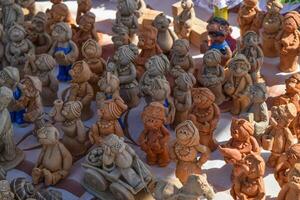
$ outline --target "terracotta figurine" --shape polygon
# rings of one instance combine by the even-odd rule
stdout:
[[[51,113],[51,116],[56,123],[61,123],[61,128],[64,134],[61,141],[64,146],[69,150],[73,157],[77,158],[85,154],[88,148],[87,143],[88,139],[84,124],[81,119],[81,112],[83,107],[80,101],[69,101],[65,103],[59,99],[54,102],[54,107]]]
[[[92,73],[90,78],[89,82],[92,86],[95,94],[99,91],[98,87],[98,83],[100,79],[100,77],[104,74],[106,67],[106,63],[104,59],[100,57],[103,55],[102,54],[102,50],[101,46],[94,40],[90,39],[83,44],[81,51],[84,58],[84,60],[88,65]]]
[[[176,34],[171,30],[169,26],[170,26],[171,20],[167,18],[165,14],[164,13],[160,13],[162,14],[157,15],[152,23],[153,26],[158,30],[157,35],[157,43],[162,51],[165,55],[169,55],[170,52],[172,48],[174,41],[178,38]]]
[[[251,68],[251,66],[247,59],[244,55],[240,54],[230,60],[229,64],[228,64],[230,72],[230,76],[224,86],[224,90],[226,94],[232,97],[233,105],[231,108],[231,113],[235,115],[237,115],[248,110],[251,100],[249,89],[252,84],[252,80],[250,74],[249,76],[248,72]]]
[[[168,129],[164,125],[166,119],[165,114],[165,110],[164,106],[160,103],[156,102],[152,102],[149,106],[146,107],[142,113],[142,117],[144,128],[142,132],[139,137],[139,143],[142,150],[146,152],[147,158],[147,163],[150,165],[154,165],[158,164],[160,167],[164,167],[168,165],[170,161],[169,153],[168,144],[170,137],[170,133]]]
[[[220,65],[221,63],[222,56],[220,52],[219,51],[215,49],[211,49],[204,54],[203,59],[203,64],[202,71],[198,71],[201,73],[199,73],[197,78],[198,80],[203,86],[208,88],[214,94],[215,98],[215,103],[218,105],[222,104],[225,100],[225,96],[223,93],[223,88],[222,86],[224,82],[225,76],[224,68]]]
[[[28,14],[24,16],[26,21],[28,21],[32,20],[32,19],[35,14],[36,9],[35,0],[17,0],[17,2],[22,8],[27,10],[28,12]]]
[[[16,147],[13,136],[13,126],[11,122],[9,111],[8,112],[7,108],[13,98],[13,94],[11,90],[5,86],[1,86],[0,89],[0,100],[1,104],[0,109],[0,133],[1,137],[0,144],[1,151],[0,162],[0,166],[4,168],[2,169],[8,170],[13,168],[20,164],[23,161],[24,157],[24,153],[20,149]]]
[[[44,182],[46,186],[53,185],[57,184],[60,180],[64,179],[68,175],[70,170],[72,166],[72,156],[68,149],[59,141],[59,132],[55,127],[51,125],[46,126],[41,128],[37,130],[37,134],[39,142],[43,147],[36,164],[32,171],[32,176],[33,184],[37,184],[41,182]]]
[[[78,7],[77,8],[76,23],[79,24],[80,24],[80,18],[84,15],[91,10],[92,6],[92,0],[77,0]]]
[[[7,200],[13,200],[15,199],[15,195],[11,190],[11,188],[9,182],[6,180],[1,180],[0,183],[0,199]]]
[[[300,15],[299,13],[295,11],[291,11],[284,16],[282,31],[280,31],[276,38],[276,47],[279,52],[280,60],[279,69],[283,72],[292,72],[297,70],[298,63],[298,59],[300,42],[300,30],[299,32],[298,28],[300,25]]]
[[[179,38],[189,39],[190,32],[189,28],[192,26],[193,22],[195,19],[196,18],[194,8],[194,4],[192,0],[181,0],[181,6],[183,10],[182,12],[178,14],[179,15],[174,18],[174,30],[176,34],[177,34]]]
[[[202,144],[208,147],[212,151],[214,151],[217,147],[214,140],[213,135],[215,129],[216,129],[220,116],[220,111],[218,106],[214,103],[215,99],[215,97],[211,91],[209,89],[205,88],[193,88],[192,91],[192,97],[193,105],[190,111],[189,115],[189,119],[194,123],[197,128],[199,132],[200,138],[200,144]]]
[[[175,130],[176,134],[176,139],[173,146],[170,148],[171,154],[171,158],[177,161],[175,174],[182,184],[184,184],[187,182],[188,178],[191,174],[200,174],[202,165],[209,159],[210,151],[208,147],[199,143],[200,137],[198,130],[192,121],[187,120],[178,125]],[[198,160],[198,153],[201,153],[201,156]]]
[[[90,141],[94,144],[101,144],[106,136],[111,135],[109,134],[114,134],[120,137],[123,137],[124,135],[123,131],[118,120],[121,116],[128,108],[128,107],[125,103],[120,97],[116,97],[115,99],[106,100],[103,105],[98,111],[99,118],[100,118],[96,124],[94,124],[90,130],[89,135]]]
[[[58,64],[59,66],[59,72],[57,78],[60,81],[65,81],[63,82],[69,81],[71,80],[71,76],[69,74],[69,70],[71,69],[72,65],[77,59],[79,53],[76,44],[71,40],[72,38],[72,33],[71,29],[67,23],[66,23],[61,22],[54,25],[52,33],[52,38],[54,41],[52,47],[49,52],[49,54],[53,56]]]
[[[1,19],[2,24],[5,31],[8,31],[15,23],[22,24],[24,23],[24,14],[21,7],[17,4],[16,5],[15,0],[1,0],[0,3],[2,8]]]

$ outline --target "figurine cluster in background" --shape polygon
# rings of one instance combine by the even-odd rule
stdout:
[[[79,0],[76,19],[72,18],[67,6],[60,0],[52,0],[53,6],[44,12],[35,12],[35,1],[1,0],[0,4],[2,11],[0,31],[1,42],[0,47],[1,66],[0,77],[0,164],[1,168],[0,199],[24,199],[31,198],[62,199],[61,193],[50,190],[37,190],[34,186],[42,183],[46,186],[55,185],[67,177],[74,162],[85,156],[85,161],[82,165],[84,172],[82,184],[89,192],[101,199],[112,199],[134,200],[136,195],[145,189],[159,200],[213,198],[214,192],[201,170],[213,151],[219,150],[227,163],[233,165],[231,194],[234,199],[245,200],[265,200],[265,189],[263,178],[267,166],[273,169],[275,177],[282,189],[277,199],[290,200],[299,199],[300,147],[300,74],[296,72],[286,80],[286,93],[274,99],[269,110],[266,101],[268,97],[266,84],[261,71],[264,57],[280,57],[280,71],[291,72],[296,70],[300,45],[300,14],[293,11],[283,16],[279,15],[282,7],[279,1],[268,1],[266,14],[257,9],[258,0],[244,0],[237,17],[241,32],[241,40],[238,44],[231,36],[231,28],[228,22],[221,18],[212,17],[207,24],[208,39],[201,44],[201,50],[204,54],[202,66],[196,66],[189,51],[192,28],[197,20],[192,0],[181,0],[181,11],[173,20],[174,32],[170,19],[162,13],[154,17],[151,24],[139,24],[147,8],[144,0],[118,0],[116,19],[112,27],[113,35],[114,53],[106,62],[102,57],[102,49],[95,25],[96,15],[91,12],[92,0]],[[23,161],[25,154],[17,147],[13,137],[13,122],[21,127],[33,124],[33,133],[42,149],[32,171],[32,183],[22,178],[18,178],[9,183],[5,179],[5,171],[14,168]],[[175,174],[182,184],[182,189],[170,182],[157,180],[129,144],[138,145],[144,153],[147,164],[166,168],[172,160],[176,162]],[[231,124],[231,139],[225,144],[218,144],[214,137],[221,113],[228,111],[234,115]],[[141,105],[141,100],[147,103],[140,114],[144,128],[135,142],[129,130],[128,117],[131,110]],[[88,129],[83,122],[91,119],[96,113],[98,117],[97,122]],[[261,148],[271,152],[267,164],[261,156]],[[68,87],[58,96],[59,82],[68,82]],[[44,106],[52,108],[49,113],[44,112]],[[97,110],[93,110],[91,104],[96,101]],[[22,9],[27,9],[29,14],[25,16]],[[175,132],[173,142],[171,129]],[[53,73],[57,67],[58,74]]]

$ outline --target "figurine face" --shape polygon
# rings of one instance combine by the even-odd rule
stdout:
[[[89,45],[84,48],[85,56],[88,58],[94,58],[97,54],[96,55],[97,49],[97,47],[93,44],[90,43]]]
[[[246,35],[243,39],[243,43],[245,46],[249,46],[256,45],[259,43],[259,39],[257,35],[257,34],[250,32],[252,33],[248,33],[248,35],[246,32]]]
[[[297,24],[293,18],[289,17],[290,18],[285,19],[283,25],[283,29],[287,32],[294,32],[297,28]]]
[[[185,56],[188,52],[188,48],[190,48],[181,40],[176,40],[174,44],[173,49],[176,54],[177,55],[181,56]]]
[[[44,32],[45,24],[44,22],[36,20],[32,20],[32,25],[35,31],[36,32],[40,33]]]
[[[144,126],[145,128],[150,130],[154,130],[158,129],[163,126],[164,122],[163,120],[155,118],[149,115],[144,115],[143,118]]]
[[[282,114],[281,112],[284,112],[278,108],[280,107],[272,107],[271,111],[271,115],[270,124],[276,127],[282,128],[288,126],[288,125],[291,121],[291,119],[289,119]]]
[[[249,139],[250,135],[249,131],[250,132],[254,133],[254,129],[253,128],[248,121],[239,119],[234,119],[232,120],[231,129],[231,135],[233,139],[233,140],[238,141],[247,141]]]
[[[105,103],[103,107],[98,110],[98,115],[100,119],[111,120],[115,119],[114,118],[109,110],[108,103]]]
[[[231,69],[234,74],[233,75],[237,77],[239,77],[243,76],[247,74],[249,69],[248,69],[247,65],[244,61],[238,60],[240,61],[235,61],[232,65],[230,69]]]
[[[170,19],[169,19],[165,16],[167,15],[161,14],[157,16],[153,22],[154,27],[158,29],[158,31],[165,31],[169,28],[169,24],[171,23]]]
[[[161,75],[161,73],[158,69],[155,64],[155,62],[153,58],[151,58],[145,63],[145,67],[149,73],[149,75],[153,76],[157,76]]]
[[[251,87],[250,88],[250,92],[252,99],[253,102],[256,103],[261,103],[265,101],[266,99],[266,95],[264,91],[261,88],[253,86]]]
[[[10,36],[9,36],[11,41],[16,42],[20,42],[25,38],[25,34],[24,30],[22,30],[17,27],[16,27],[10,31]]]
[[[181,7],[184,9],[189,9],[193,7],[193,4],[191,0],[182,0],[181,3]]]
[[[112,37],[112,40],[114,44],[115,49],[118,49],[120,46],[127,45],[130,43],[130,39],[128,35],[129,34],[121,33]]]
[[[300,80],[297,79],[293,77],[290,77],[290,78],[286,80],[286,92],[289,94],[293,94],[300,93]]]
[[[53,39],[59,42],[65,42],[67,39],[67,32],[63,27],[59,26],[55,26],[52,32],[52,35]]]
[[[209,98],[205,95],[201,94],[203,93],[198,93],[192,92],[193,103],[196,105],[197,105],[198,108],[205,109],[212,105],[212,104],[214,101]]]
[[[79,28],[84,31],[87,32],[91,30],[92,30],[93,26],[93,22],[92,24],[89,20],[85,19],[85,17],[81,17],[81,19],[79,23]]]
[[[203,61],[206,65],[206,66],[210,67],[214,67],[219,65],[221,62],[221,54],[219,52],[213,51],[207,51],[209,52],[205,53],[203,60],[205,61]]]
[[[37,133],[38,137],[39,143],[43,145],[53,145],[57,143],[58,141],[58,137],[57,133],[53,132],[46,131],[46,128],[45,127],[39,130],[38,131],[38,135]]]
[[[176,136],[180,143],[184,145],[190,142],[191,139],[194,135],[187,126],[184,126],[182,127],[178,130],[176,132]]]
[[[130,15],[135,11],[137,10],[137,5],[136,1],[126,0],[119,0],[118,3],[118,4],[117,8],[120,13],[125,16],[129,16]]]

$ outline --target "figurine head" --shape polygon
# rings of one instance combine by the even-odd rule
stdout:
[[[107,120],[115,120],[121,117],[121,116],[128,108],[128,107],[125,103],[121,97],[116,97],[116,98],[108,100],[107,99],[104,103],[104,106],[98,110],[98,114],[100,118],[100,119]]]
[[[285,32],[292,33],[296,30],[297,30],[300,25],[300,14],[296,11],[292,11],[288,13],[284,16],[283,29]]]
[[[297,110],[296,106],[292,103],[290,103],[286,104],[277,106],[273,106],[271,109],[271,115],[270,124],[275,127],[282,128],[288,127],[289,125],[294,119],[297,115]]]
[[[296,163],[299,163],[300,159],[300,144],[295,144],[291,146],[290,146],[286,152],[285,153],[286,158],[288,163],[290,166],[291,169]]]
[[[108,148],[111,152],[111,153],[115,154],[123,152],[125,149],[126,145],[123,138],[119,137],[118,136],[114,134],[109,134],[111,135],[106,136],[103,141],[103,145]],[[105,154],[105,151],[104,152]]]
[[[21,89],[25,96],[30,97],[35,97],[39,95],[41,93],[42,89],[42,84],[38,77],[34,76],[30,76],[26,75],[21,81]]]
[[[267,93],[267,89],[265,83],[257,83],[251,86],[250,87],[250,92],[253,103],[262,103],[266,101],[268,97]]]
[[[280,11],[281,11],[283,7],[282,3],[278,0],[268,0],[266,7],[268,12],[272,14],[280,13]]]
[[[300,94],[300,73],[295,73],[297,74],[294,74],[287,79],[286,80],[285,82],[286,86],[286,93],[289,94]]]
[[[161,54],[163,55],[157,55],[150,57],[146,63],[145,62],[145,67],[150,76],[161,76],[166,74],[169,70],[170,64],[168,59],[165,55]]]
[[[4,86],[3,86],[1,87],[0,88],[0,103],[1,101],[0,108],[1,113],[10,103],[13,98],[13,92],[11,91],[12,90]]]
[[[79,24],[79,28],[83,31],[87,32],[91,31],[94,27],[95,22],[96,18],[96,15],[93,13],[88,11],[88,12],[84,14],[84,15],[80,17]]]
[[[100,89],[100,91],[110,94],[112,94],[117,91],[119,90],[120,81],[119,81],[118,77],[113,74],[109,72],[108,72],[103,76],[101,77],[98,83],[98,85]]]
[[[47,54],[42,54],[40,55],[39,55],[35,61],[35,63],[37,67],[39,70],[39,71],[43,72],[50,71],[48,72],[52,71],[57,64],[56,61],[51,55]]]
[[[224,42],[226,38],[226,34],[224,30],[217,30],[219,31],[210,32],[208,33],[210,38],[212,42],[212,43],[216,43],[219,44]]]
[[[15,196],[11,191],[10,185],[8,181],[6,180],[1,180],[0,183],[0,199],[3,200],[12,200],[16,199],[14,198]]]
[[[242,164],[239,165],[236,169],[237,176],[242,176],[244,173],[247,177],[255,179],[256,178],[263,177],[265,172],[265,162],[261,156],[253,153],[254,154],[250,153],[252,154],[248,154],[246,157],[245,156],[241,162]]]
[[[142,113],[142,119],[144,124],[144,128],[150,130],[156,130],[162,127],[166,121],[165,110],[164,106],[161,103],[157,102],[152,102],[146,107]]]
[[[86,13],[87,12],[92,8],[92,0],[77,0],[78,5],[78,9],[82,12]]]
[[[248,31],[244,34],[243,39],[243,41],[242,42],[244,46],[251,46],[258,45],[259,43],[259,37],[256,32],[252,31]]]
[[[81,60],[74,63],[69,73],[72,78],[72,82],[75,83],[80,83],[87,82],[90,78],[92,73],[88,65],[85,61]]]
[[[32,22],[33,30],[38,33],[42,33],[44,32],[47,20],[47,15],[43,12],[39,12],[33,17]]]
[[[192,95],[193,105],[198,108],[203,109],[209,108],[214,102],[215,100],[215,95],[207,88],[192,88]]]
[[[55,4],[53,5],[51,11],[52,9],[51,14],[52,12],[51,18],[55,23],[64,22],[68,16],[69,11],[67,5],[63,4],[59,3],[61,4]]]
[[[296,163],[294,167],[293,167],[288,175],[288,183],[290,187],[291,187],[299,193],[300,189],[300,163]]]
[[[228,65],[231,73],[232,73],[233,76],[238,77],[244,76],[248,73],[251,68],[251,66],[248,60],[244,55],[240,54],[236,55],[238,56],[233,57],[230,61]]]
[[[196,81],[195,77],[191,74],[185,73],[181,73],[175,80],[175,84],[177,88],[183,91],[188,91],[192,89],[194,84],[196,83]]]
[[[231,29],[230,25],[227,20],[224,19],[219,17],[212,17],[208,22],[208,24],[206,28],[208,33],[212,33],[218,31],[223,31],[226,37],[232,33],[232,27]]]
[[[137,1],[135,0],[118,0],[118,4],[117,6],[118,12],[119,12],[124,16],[128,16],[135,13],[136,12],[138,8]]]
[[[112,26],[112,31],[117,35],[112,36],[112,39],[115,49],[117,49],[121,46],[130,44],[130,40],[128,27],[122,24],[114,24],[113,28]]]
[[[59,142],[59,138],[60,136],[58,131],[53,125],[49,124],[47,126],[41,127],[41,128],[37,130],[37,135],[39,143],[44,146],[49,146],[57,144]]]
[[[254,128],[253,124],[248,121],[244,119],[240,119],[234,118],[232,119],[231,128],[231,135],[233,139],[233,140],[238,141],[246,141],[251,137],[249,136],[253,136],[254,132]]]
[[[155,27],[148,25],[146,26],[144,26],[139,33],[138,38],[139,38],[138,47],[142,49],[155,49],[157,44],[157,29]]]
[[[133,63],[134,61],[137,57],[139,53],[138,50],[137,46],[133,45],[135,44],[130,44],[128,45],[124,45],[120,47],[119,48],[116,53],[115,52],[114,58],[120,65],[125,66],[129,64],[129,63]]]
[[[153,26],[159,31],[164,31],[168,30],[169,26],[171,22],[171,20],[167,18],[165,14],[163,13],[159,13],[161,14],[157,15],[152,23]]]
[[[190,46],[189,48],[189,41],[185,39],[179,39],[175,41],[172,48],[172,53],[174,53],[174,56],[184,56],[188,54]]]
[[[222,55],[220,51],[216,49],[210,49],[212,50],[208,50],[204,55],[203,58],[203,62],[205,65],[205,66],[209,67],[213,67],[217,66],[221,64]]]
[[[70,27],[67,23],[61,22],[55,24],[53,30],[52,29],[52,34],[53,40],[55,40],[59,42],[65,42],[71,40],[72,36],[72,31]]]
[[[88,39],[83,45],[81,50],[82,52],[82,54],[86,60],[91,59],[97,58],[98,60],[101,57],[102,53],[102,49],[100,45],[99,46],[98,42],[92,39]]]
[[[79,101],[69,101],[65,103],[61,112],[61,114],[66,118],[64,119],[69,120],[80,119],[81,115],[82,107],[83,107],[81,102]]]
[[[192,0],[181,0],[181,7],[184,9],[190,10],[191,9],[194,7],[194,4]]]
[[[4,68],[0,72],[0,86],[5,86],[11,89],[12,90],[14,90],[17,86],[20,80],[19,70],[18,69],[14,67],[9,66]]]
[[[8,33],[8,34],[10,41],[15,42],[20,42],[25,39],[26,35],[27,35],[25,30],[24,27],[16,23],[14,25],[9,28]]]
[[[199,145],[199,141],[200,137],[198,129],[196,127],[192,121],[188,120],[187,120],[177,125],[176,129],[175,127],[176,138],[176,142],[182,145],[189,146],[195,146]]]
[[[252,8],[256,7],[256,6],[258,2],[258,0],[243,0],[243,4],[247,7],[250,8]]]

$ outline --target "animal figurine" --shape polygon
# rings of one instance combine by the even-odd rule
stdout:
[[[193,24],[196,17],[195,14],[194,8],[194,4],[192,0],[181,0],[181,2],[182,12],[178,14],[179,15],[175,17],[173,22],[174,24],[174,30],[176,34],[177,34],[179,38],[187,39],[188,41],[190,33],[190,29]]]
[[[102,140],[109,135],[114,134],[120,137],[123,137],[124,135],[123,131],[118,120],[121,116],[128,108],[128,107],[125,103],[120,97],[116,97],[116,98],[104,101],[104,104],[100,107],[98,111],[99,119],[97,123],[92,126],[89,132],[89,138],[92,144],[100,144],[104,141]]]
[[[206,87],[214,94],[215,98],[215,102],[217,105],[221,105],[225,100],[225,96],[223,93],[223,85],[225,78],[225,74],[224,69],[221,65],[222,54],[217,50],[215,49],[211,49],[206,52],[203,57],[203,65],[202,69],[199,73],[197,78],[199,83],[205,87]]]
[[[245,56],[241,54],[238,55],[231,59],[228,65],[230,73],[229,78],[226,82],[224,86],[224,90],[226,94],[232,97],[233,105],[230,110],[233,115],[237,115],[241,113],[246,112],[249,108],[249,107],[251,100],[249,89],[252,84],[253,84],[252,81],[251,77],[248,73],[251,68],[251,64],[250,64]]]
[[[142,117],[144,128],[139,137],[139,143],[142,150],[146,152],[147,158],[147,163],[150,165],[154,165],[158,164],[160,167],[164,167],[168,165],[170,161],[169,153],[168,144],[170,137],[170,131],[164,126],[165,120],[166,122],[165,110],[164,106],[158,102],[152,102],[146,107],[142,113]]]
[[[41,182],[44,182],[45,185],[48,186],[57,184],[58,182],[67,177],[72,166],[72,156],[68,149],[59,141],[59,133],[57,129],[49,124],[37,130],[37,134],[38,140],[42,147],[40,154],[35,166],[32,170],[32,176],[33,184],[36,185]]]
[[[7,200],[13,200],[15,199],[15,195],[11,190],[9,182],[6,180],[1,180],[0,183],[0,199]]]
[[[201,135],[200,136],[197,128],[192,121],[188,120],[179,124],[175,129],[176,135],[176,139],[170,150],[171,158],[176,161],[176,169],[175,174],[182,184],[186,184],[190,175],[195,174],[200,174],[202,165],[207,161],[210,155],[210,151],[208,147],[199,143]],[[198,160],[198,153],[201,153],[201,156]]]
[[[63,22],[59,22],[54,25],[52,33],[52,38],[54,41],[51,48],[49,52],[49,54],[53,56],[58,64],[59,68],[59,72],[57,76],[57,79],[64,82],[69,81],[72,79],[69,73],[69,71],[71,68],[73,63],[76,61],[79,54],[78,49],[75,43],[71,40],[72,38],[72,33],[71,29],[68,24]]]
[[[0,103],[1,101],[0,108],[0,137],[1,135],[0,144],[1,153],[0,156],[0,162],[1,168],[2,166],[4,170],[8,170],[14,168],[22,162],[25,156],[24,155],[23,151],[16,147],[13,136],[13,126],[11,121],[9,112],[7,108],[13,98],[13,93],[10,89],[5,86],[1,86],[0,89]]]
[[[0,2],[2,9],[1,20],[4,30],[4,31],[8,31],[15,23],[22,24],[24,23],[24,14],[21,7],[14,1],[16,0],[1,0]]]
[[[171,21],[172,20],[168,19],[164,13],[160,13],[162,14],[157,15],[152,23],[152,27],[153,25],[157,30],[157,43],[162,51],[165,55],[169,55],[171,51],[174,41],[178,39],[177,35],[169,28]]]
[[[214,103],[215,99],[215,97],[211,91],[209,89],[205,88],[193,88],[192,91],[192,100],[193,104],[189,114],[189,119],[194,123],[197,128],[199,132],[200,138],[200,144],[207,146],[211,151],[214,151],[217,147],[213,137],[214,130],[216,129],[218,122],[220,118],[220,111],[218,106]]]
[[[279,70],[283,72],[292,72],[296,71],[298,64],[298,60],[300,41],[300,30],[299,32],[298,28],[300,25],[300,15],[297,11],[292,11],[288,13],[284,16],[284,18],[282,27],[282,31],[279,32],[276,38],[277,43],[275,43],[277,50],[278,50],[280,59]]]
[[[35,0],[17,0],[17,4],[19,4],[22,8],[27,10],[28,12],[28,14],[24,16],[25,20],[28,21],[32,20],[33,16],[34,17],[36,9]]]

